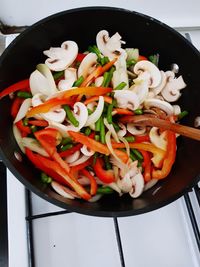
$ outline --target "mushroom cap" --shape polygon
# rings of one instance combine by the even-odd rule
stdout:
[[[77,70],[74,68],[67,68],[64,73],[64,75],[65,79],[60,80],[58,84],[58,89],[62,91],[62,90],[66,90],[71,89],[74,83],[77,79]]]
[[[146,128],[145,126],[141,127],[137,127],[132,123],[128,123],[127,126],[127,131],[132,134],[135,135],[141,135],[145,133],[146,132]]]
[[[131,110],[134,110],[138,108],[139,106],[139,99],[136,93],[133,92],[129,90],[116,90],[114,94],[114,98],[117,100],[118,106],[118,107],[123,108],[127,108]]]
[[[141,73],[146,71],[149,72],[150,76],[150,78],[149,83],[150,81],[149,87],[152,88],[157,87],[159,84],[161,80],[161,75],[159,70],[152,62],[145,60],[141,60],[136,63],[134,67],[134,73],[138,75],[142,74]]]
[[[121,35],[120,37],[119,33],[115,33],[112,37],[109,37],[109,33],[105,30],[101,30],[97,35],[96,37],[96,41],[98,49],[100,50],[103,55],[108,57],[111,60],[125,52],[125,50],[121,48],[121,43],[122,45],[123,41],[121,41]]]
[[[158,130],[160,130],[156,127],[152,127],[149,133],[150,140],[155,146],[160,148],[166,151],[167,147],[167,142],[165,138],[166,138],[166,131],[165,131],[160,134],[159,134]]]
[[[155,107],[159,108],[164,111],[169,115],[173,115],[174,110],[172,106],[172,105],[165,101],[159,99],[153,98],[144,100],[144,104],[145,108],[150,109],[148,108]]]
[[[61,47],[52,47],[48,50],[46,50],[42,53],[48,57],[45,62],[50,69],[54,71],[60,71],[64,70],[72,64],[76,58],[78,53],[78,47],[75,41],[66,41],[62,43]]]
[[[132,179],[132,182],[134,186],[132,189],[131,193],[130,191],[129,193],[132,198],[136,198],[140,196],[142,194],[144,187],[144,180],[143,176],[139,171],[139,173],[135,175]]]
[[[154,95],[158,95],[162,90],[165,86],[167,82],[167,76],[165,72],[161,70],[160,72],[161,76],[161,80],[158,86],[151,89],[154,94]]]

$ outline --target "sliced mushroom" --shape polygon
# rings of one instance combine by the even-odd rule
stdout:
[[[114,94],[114,97],[117,101],[119,109],[120,108],[127,108],[131,110],[134,110],[138,108],[139,106],[139,99],[137,95],[133,92],[129,90],[116,90]]]
[[[164,71],[160,71],[161,76],[161,80],[158,86],[151,89],[154,94],[154,95],[158,95],[162,90],[165,86],[167,82],[167,76]]]
[[[62,91],[62,90],[66,90],[71,89],[71,88],[76,80],[77,80],[77,70],[74,68],[67,68],[64,73],[64,79],[60,80],[58,84],[58,89]]]
[[[125,90],[129,88],[129,83],[128,76],[127,72],[126,59],[124,55],[121,55],[115,63],[115,67],[116,67],[115,71],[113,72],[112,83],[114,88],[118,86],[121,82],[123,82],[127,85],[122,89]]]
[[[84,79],[94,70],[97,63],[97,55],[94,53],[91,53],[87,54],[87,56],[85,56],[80,65],[78,69],[78,77],[84,76],[83,77]]]
[[[166,101],[170,102],[174,102],[178,100],[181,95],[180,90],[181,90],[186,87],[186,85],[182,77],[182,76],[177,77],[179,78],[174,78],[174,79],[167,82],[166,86],[162,89],[161,94],[164,98]]]
[[[152,127],[149,133],[150,140],[155,146],[160,148],[166,151],[167,147],[166,135],[166,131],[165,131],[160,134],[159,133],[159,129],[156,127]]]
[[[150,75],[149,83],[149,87],[152,88],[156,87],[160,84],[161,80],[161,75],[159,70],[154,64],[149,61],[145,60],[142,60],[137,62],[134,67],[134,73],[138,74],[136,75],[142,75],[140,74],[147,71]]]
[[[173,109],[172,105],[165,101],[163,101],[159,99],[151,98],[153,99],[146,99],[144,102],[144,104],[145,108],[149,109],[150,108],[155,107],[159,108],[164,111],[169,115],[173,115],[174,110]]]
[[[77,44],[73,41],[66,41],[62,43],[61,47],[51,47],[50,49],[43,52],[44,54],[45,55],[49,57],[45,62],[50,69],[54,71],[60,71],[64,70],[72,64],[76,58],[78,53],[78,48]]]
[[[143,176],[139,171],[139,173],[135,175],[132,179],[133,187],[131,192],[129,192],[129,193],[132,198],[136,198],[140,196],[142,194],[144,187],[144,180]]]
[[[105,30],[103,30],[99,32],[96,37],[96,41],[98,49],[100,50],[103,55],[109,57],[110,60],[114,59],[115,57],[119,56],[124,53],[125,53],[125,50],[121,48],[121,44],[124,43],[121,39],[121,35],[120,37],[119,33],[115,33],[112,37],[109,37],[109,33]]]
[[[146,127],[137,127],[133,124],[132,123],[128,123],[127,126],[127,131],[132,134],[135,135],[141,135],[145,133],[146,131]]]
[[[173,105],[174,113],[174,115],[179,115],[181,113],[181,109],[179,105]]]
[[[64,121],[66,116],[66,112],[61,108],[57,108],[53,110],[46,113],[43,113],[39,114],[42,118],[48,121],[52,121],[56,122],[61,123]],[[37,106],[43,103],[43,98],[42,94],[35,94],[32,99],[32,103],[33,107]]]

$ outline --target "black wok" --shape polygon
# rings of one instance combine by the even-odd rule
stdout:
[[[162,23],[150,17],[138,13],[116,8],[98,7],[93,7],[89,8],[82,8],[62,12],[46,18],[30,27],[19,36],[15,40],[5,51],[0,59],[0,90],[15,82],[28,77],[35,68],[38,63],[44,62],[44,57],[42,51],[47,49],[51,46],[59,46],[64,40],[73,40],[77,42],[81,51],[86,50],[89,44],[94,44],[96,35],[99,30],[106,29],[111,35],[118,31],[122,37],[126,42],[126,47],[138,47],[142,55],[160,54],[159,68],[165,70],[169,70],[172,63],[177,63],[180,68],[179,74],[183,75],[185,81],[187,85],[179,102],[183,110],[188,110],[189,114],[183,122],[185,125],[193,126],[195,117],[200,114],[200,108],[199,104],[200,98],[200,54],[187,40],[174,30]],[[10,113],[11,100],[7,97],[0,101],[0,153],[3,160],[6,165],[16,177],[29,189],[41,197],[54,204],[66,209],[89,215],[104,216],[123,216],[134,215],[154,210],[172,202],[178,198],[198,182],[200,170],[199,156],[200,150],[200,142],[181,137],[178,140],[178,146],[176,162],[168,178],[160,182],[137,199],[133,199],[128,196],[119,197],[116,195],[110,195],[103,198],[98,203],[89,203],[79,200],[67,200],[58,195],[38,180],[39,173],[24,156],[23,161],[19,162],[14,156],[14,152],[19,150],[12,133],[12,121]],[[17,196],[13,196],[17,200]]]

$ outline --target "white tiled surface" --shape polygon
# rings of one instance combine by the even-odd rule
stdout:
[[[0,13],[0,17],[3,22],[13,25],[30,25],[40,19],[57,12],[73,8],[81,7],[86,6],[112,6],[124,8],[133,10],[149,15],[158,19],[168,24],[173,27],[184,26],[200,26],[200,18],[199,14],[200,8],[200,0],[178,0],[174,1],[170,0],[166,1],[150,0],[104,0],[72,0],[74,1],[66,0],[60,0],[58,1],[52,0],[51,1],[47,0],[36,1],[18,0],[17,2],[14,0],[1,0]]]

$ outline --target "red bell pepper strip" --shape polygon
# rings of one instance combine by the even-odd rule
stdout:
[[[43,171],[49,175],[57,181],[71,186],[71,188],[73,188],[79,196],[86,200],[89,200],[91,197],[78,181],[74,178],[72,180],[72,178],[71,174],[68,174],[58,163],[54,161],[44,157],[38,154],[31,154],[30,150],[27,150],[26,148],[26,153],[29,159],[32,161],[36,168],[38,168]],[[60,176],[63,179],[61,180],[60,181]]]
[[[85,58],[86,54],[80,53],[79,52],[76,58],[76,61],[80,62]]]
[[[49,100],[44,103],[32,108],[27,114],[26,116],[27,118],[32,117],[37,114],[41,113],[45,113],[49,111],[52,108],[59,105],[69,104],[71,103],[70,98],[72,96],[81,94],[82,95],[90,96],[93,95],[103,95],[112,91],[112,88],[100,87],[79,87],[79,88],[68,90],[64,93],[61,99],[55,98],[53,98]]]
[[[151,169],[152,171],[151,164],[151,159],[150,155],[147,151],[141,150],[139,150],[143,157],[143,161],[142,166],[144,169],[144,174],[143,174],[145,182],[149,182],[147,181],[151,180]]]
[[[24,133],[30,134],[31,133],[31,129],[27,126],[25,126],[23,125],[23,121],[21,120],[15,123],[15,124],[17,127],[21,132],[26,132]]]
[[[110,153],[110,152],[107,146],[89,137],[84,135],[81,133],[70,131],[68,131],[68,134],[72,137],[73,137],[75,141],[87,146],[87,147],[96,152],[103,153],[101,154],[109,155]],[[127,154],[123,151],[117,150],[119,149],[114,149],[114,150],[116,154],[123,162],[127,162],[128,158]]]
[[[10,94],[11,93],[13,93],[19,90],[30,90],[29,83],[29,79],[25,79],[25,80],[20,81],[6,88],[1,92],[0,93],[0,99]]]
[[[70,170],[68,165],[67,162],[65,162],[57,152],[56,147],[56,146],[60,141],[62,139],[61,135],[58,130],[50,128],[48,128],[35,132],[34,134],[36,138],[40,143],[45,150],[46,150],[50,157],[51,157],[58,163],[59,163],[62,168],[68,172]]]
[[[121,108],[116,108],[112,110],[114,111],[112,112],[116,112],[117,115],[134,115],[134,112],[130,110]]]
[[[22,103],[23,103],[24,99],[17,97],[13,100],[13,102],[11,108],[11,115],[14,119],[18,113],[19,110]]]
[[[135,143],[129,143],[129,147],[150,152],[153,154],[153,158],[151,160],[155,166],[155,167],[160,168],[162,165],[166,152],[163,150],[157,147],[152,144],[146,143],[139,143],[133,142]],[[125,148],[125,144],[123,143],[116,143],[112,142],[112,147],[115,148]]]
[[[90,157],[88,160],[82,163],[75,166],[73,166],[70,168],[70,172],[73,173],[77,172],[81,170],[90,165],[91,165],[92,160]]]
[[[99,100],[99,96],[94,96],[92,97],[91,97],[85,100],[84,103],[86,105],[92,102],[97,101]],[[105,102],[111,104],[113,100],[112,99],[111,97],[107,96],[103,96]],[[131,115],[133,115],[132,113]]]
[[[88,76],[86,78],[81,85],[81,87],[89,86],[90,83],[94,81],[94,79],[95,79],[100,76],[105,72],[111,68],[116,61],[118,59],[116,58],[114,59],[103,66],[99,66]]]
[[[135,142],[139,143],[144,142],[150,142],[150,140],[149,135],[142,135],[140,136],[134,136],[135,140]]]
[[[115,180],[114,172],[111,170],[105,170],[103,167],[103,162],[102,158],[97,158],[95,163],[93,167],[96,174],[99,179],[103,182],[107,184],[114,182]]]
[[[148,60],[147,57],[143,56],[144,55],[139,55],[138,61],[147,60]]]
[[[69,156],[75,153],[75,152],[80,150],[80,148],[84,145],[80,144],[76,144],[76,145],[69,149],[65,151],[59,153],[60,157],[63,157],[61,158]]]
[[[162,168],[160,171],[159,169],[157,170],[153,169],[152,176],[153,178],[158,179],[162,179],[168,176],[175,161],[176,155],[176,137],[175,133],[171,131],[167,131],[166,135],[167,145],[166,155],[164,159]]]
[[[87,177],[90,181],[91,186],[90,189],[90,193],[91,195],[95,195],[97,191],[97,183],[93,175],[91,175],[91,174],[88,170],[84,169],[82,169],[81,172],[83,175]]]
[[[46,127],[50,124],[46,121],[44,120],[29,120],[28,122],[29,124],[41,127]]]

